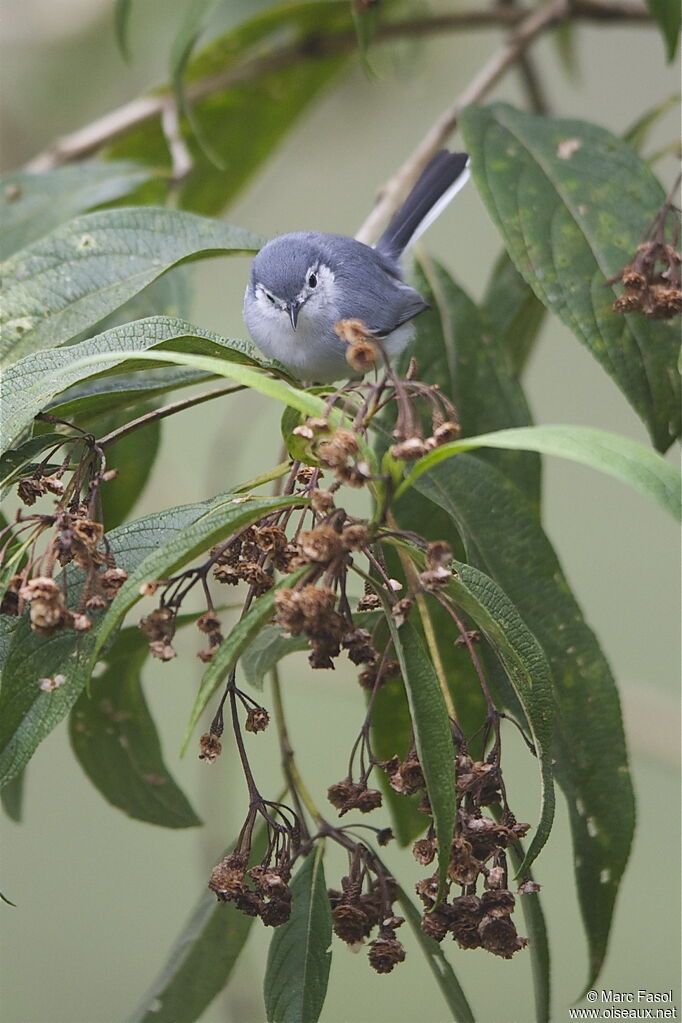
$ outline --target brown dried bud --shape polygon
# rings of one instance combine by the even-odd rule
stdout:
[[[453,421],[446,421],[441,424],[434,430],[432,439],[434,440],[436,446],[440,446],[444,444],[458,439],[461,431],[459,424]]]
[[[247,860],[245,855],[235,852],[225,857],[213,869],[208,886],[218,897],[222,901],[226,901],[242,893],[244,886],[244,878]]]
[[[450,859],[448,867],[448,877],[463,887],[475,883],[481,868],[481,863],[472,853],[472,845],[459,835],[453,839]]]
[[[347,429],[340,428],[335,431],[329,439],[321,442],[317,448],[318,457],[322,464],[331,468],[342,467],[346,465],[349,457],[357,453],[359,449],[358,441],[354,433]]]
[[[633,291],[643,291],[647,286],[647,279],[644,274],[629,266],[623,269],[621,279],[624,287]]]
[[[197,627],[201,632],[209,634],[219,631],[221,623],[214,611],[207,611],[198,618],[196,622]]]
[[[268,554],[277,551],[283,551],[286,547],[288,541],[284,530],[277,526],[264,526],[256,530],[255,536],[257,545],[261,551]]]
[[[541,885],[534,881],[529,879],[520,884],[517,892],[522,895],[535,894],[539,893],[542,890]]]
[[[479,933],[482,946],[488,951],[505,959],[511,959],[516,952],[527,946],[529,940],[518,935],[514,923],[509,917],[491,918],[486,916],[479,924]]]
[[[468,646],[469,643],[480,643],[482,638],[481,630],[473,629],[471,630],[467,630],[456,638],[454,642],[454,646],[463,647]]]
[[[506,872],[504,868],[498,865],[489,869],[484,882],[486,889],[492,890],[499,889],[505,884],[506,878]]]
[[[332,909],[333,930],[341,940],[352,945],[363,940],[371,931],[371,923],[364,909],[358,905],[352,905],[343,901]]]
[[[147,581],[140,585],[138,591],[141,596],[153,596],[161,583],[158,579],[153,581]]]
[[[376,839],[379,846],[386,846],[395,837],[391,828],[390,827],[382,829],[376,833]]]
[[[368,527],[363,523],[357,523],[346,526],[343,531],[341,537],[344,548],[348,550],[361,550],[366,547],[370,540]]]
[[[217,647],[210,647],[197,651],[196,656],[204,663],[210,663],[214,658]]]
[[[500,889],[496,890],[489,890],[484,893],[481,899],[481,910],[484,916],[491,918],[497,918],[511,915],[514,909],[515,903],[515,898],[512,892],[507,889]]]
[[[413,602],[411,598],[401,598],[391,609],[391,613],[398,628],[403,624],[410,612]]]
[[[19,591],[20,598],[31,603],[30,616],[32,630],[47,636],[64,625],[68,616],[64,601],[64,596],[59,586],[53,578],[48,576],[39,576],[27,582]]]
[[[410,462],[417,460],[427,453],[429,449],[424,440],[419,437],[415,436],[406,439],[390,447],[390,453],[394,459]]]
[[[373,663],[377,658],[377,653],[372,645],[370,633],[364,629],[356,629],[342,636],[342,647],[347,650],[349,658],[356,666],[365,663]]]
[[[201,736],[200,743],[200,750],[199,759],[206,761],[208,763],[213,763],[222,751],[222,746],[218,736],[212,733],[207,733]]]
[[[380,598],[375,593],[368,593],[359,599],[357,606],[357,611],[366,611],[379,610],[382,606]]]
[[[421,928],[423,932],[437,941],[440,942],[445,938],[450,926],[450,919],[443,905],[437,909],[424,914],[421,923]]]
[[[85,608],[91,611],[104,609],[107,605],[106,601],[100,594],[95,594],[86,601]]]
[[[309,484],[313,478],[316,470],[310,466],[302,465],[298,470],[296,478],[299,483],[303,485]]]
[[[444,567],[440,567],[433,569],[424,571],[418,576],[422,587],[428,591],[432,591],[447,585],[452,577],[452,573]]]
[[[652,285],[650,290],[651,304],[651,316],[656,319],[670,319],[682,311],[682,290],[658,283]]]
[[[644,295],[640,293],[625,292],[615,300],[612,307],[614,311],[625,314],[638,311],[642,311],[644,302]]]
[[[380,974],[390,973],[397,963],[404,961],[405,957],[405,951],[401,943],[394,937],[385,936],[380,936],[370,943],[369,962],[373,969]]]
[[[43,477],[42,481],[46,489],[56,496],[62,496],[65,490],[65,486],[61,479],[60,479],[55,475],[47,477]]]
[[[419,839],[414,843],[412,851],[417,862],[423,865],[428,865],[434,860],[437,849],[437,844],[435,838]]]
[[[357,795],[354,806],[363,813],[367,813],[382,806],[382,796],[379,790],[365,788]]]
[[[452,560],[452,551],[450,545],[445,541],[440,540],[429,543],[426,553],[426,558],[428,569],[449,568]]]
[[[291,912],[291,893],[288,888],[281,897],[275,898],[263,904],[260,913],[261,920],[264,925],[274,927],[280,926],[289,920]]]
[[[123,568],[117,567],[113,567],[105,570],[99,577],[99,581],[105,593],[108,597],[113,598],[121,587],[128,577],[128,573]]]
[[[90,630],[92,627],[92,622],[87,615],[80,613],[72,613],[68,612],[65,619],[65,624],[76,631],[82,632]]]
[[[34,504],[37,498],[44,494],[46,489],[43,480],[39,479],[27,478],[20,481],[17,490],[17,494],[19,498],[25,505],[30,506]]]
[[[376,336],[372,332],[362,320],[358,318],[348,318],[337,321],[334,325],[334,331],[340,339],[351,345],[356,343],[374,338]]]
[[[166,607],[161,607],[154,610],[140,620],[139,625],[140,630],[152,640],[161,640],[172,634],[174,626],[174,616],[172,611]]]
[[[315,488],[310,494],[311,502],[313,508],[319,515],[325,515],[334,509],[335,504],[333,495],[327,491]]]
[[[365,373],[374,367],[377,361],[378,353],[376,346],[369,341],[363,340],[358,340],[347,347],[345,354],[346,360],[353,369],[360,373]]]
[[[310,531],[301,533],[299,540],[302,552],[312,561],[319,563],[327,563],[343,552],[343,546],[340,535],[332,526],[322,523]]]
[[[478,929],[480,918],[480,901],[476,895],[466,895],[453,899],[450,909],[451,919],[450,928],[454,938],[461,948],[476,948],[481,946],[481,939]]]
[[[102,539],[104,531],[102,523],[85,518],[78,518],[74,520],[71,527],[74,535],[83,545],[86,550],[94,551]]]
[[[264,731],[268,726],[270,718],[266,709],[262,707],[253,707],[248,710],[246,721],[244,726],[246,731],[254,733]]]
[[[149,643],[149,649],[153,657],[165,662],[171,660],[177,656],[176,652],[172,646],[167,640],[160,639],[158,640],[154,640]]]

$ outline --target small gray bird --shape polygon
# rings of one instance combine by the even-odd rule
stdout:
[[[243,315],[252,338],[264,354],[281,362],[297,377],[308,382],[328,382],[353,375],[345,357],[346,343],[337,336],[333,325],[343,319],[359,319],[380,339],[389,358],[398,355],[414,336],[413,318],[429,306],[418,292],[403,281],[399,260],[406,248],[422,234],[469,179],[469,156],[441,150],[432,158],[406,200],[373,248],[347,236],[301,231],[278,236],[263,247],[253,261],[245,295]]]

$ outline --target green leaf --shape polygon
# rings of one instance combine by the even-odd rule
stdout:
[[[662,34],[666,47],[666,54],[669,64],[674,58],[678,43],[682,19],[682,12],[679,4],[674,0],[646,0],[647,5]]]
[[[260,246],[261,240],[243,229],[176,210],[151,207],[122,207],[85,214],[72,220],[6,260],[0,267],[6,290],[0,324],[3,328],[0,356],[5,366],[32,352],[58,345],[98,322],[173,266],[188,259],[253,251]]]
[[[655,125],[670,109],[678,109],[681,97],[680,92],[667,97],[649,109],[637,119],[623,135],[623,139],[639,151],[643,149],[651,130]]]
[[[0,791],[0,799],[4,811],[7,816],[16,823],[21,823],[23,814],[24,785],[26,774],[25,770],[22,770],[6,785]]]
[[[169,828],[197,827],[201,822],[164,764],[156,728],[143,695],[140,674],[149,654],[148,639],[135,626],[122,631],[107,653],[105,671],[92,682],[90,693],[83,692],[71,711],[69,729],[72,748],[84,772],[106,800],[133,818]]]
[[[99,652],[116,629],[125,613],[140,599],[139,587],[145,581],[165,577],[221,539],[264,514],[296,502],[294,498],[256,499],[227,493],[205,502],[181,506],[140,518],[113,531],[107,537],[117,564],[128,572],[129,576],[102,619],[84,634],[62,630],[47,638],[32,632],[27,617],[10,619],[6,626],[11,639],[0,691],[0,787],[13,778],[28,761],[39,744],[69,711],[89,680]],[[46,693],[38,687],[38,679],[62,674],[65,681],[55,689]],[[74,569],[68,591],[72,594],[79,578]]]
[[[531,959],[534,989],[536,1023],[549,1023],[551,1012],[551,970],[550,951],[546,924],[539,893],[529,893],[521,896],[519,900],[523,911],[529,944],[529,950]],[[509,846],[511,857],[516,873],[519,873],[526,859],[521,841]],[[522,880],[532,880],[532,873],[525,872]]]
[[[315,2],[281,3],[259,12],[214,40],[183,67],[188,53],[181,54],[182,47],[192,47],[191,13],[174,46],[176,77],[183,72],[184,91],[191,106],[191,131],[185,129],[185,140],[193,159],[193,168],[177,188],[182,207],[212,214],[220,212],[237,194],[338,72],[348,63],[353,39],[352,21],[348,3],[319,0]],[[114,158],[132,158],[155,167],[169,167],[169,150],[158,118],[124,134],[108,151]],[[218,75],[225,83],[223,88],[214,86]],[[205,139],[210,143],[210,154],[206,153]]]
[[[398,887],[398,900],[407,921],[422,951],[447,1004],[453,1020],[457,1023],[477,1023],[464,993],[450,964],[443,953],[441,945],[434,939],[425,934],[421,927],[421,915],[403,888]]]
[[[444,268],[430,259],[422,258],[419,263],[416,285],[432,307],[421,318],[417,349],[412,351],[420,368],[420,378],[426,382],[438,384],[455,404],[464,436],[511,426],[526,426],[532,421],[527,401],[493,325],[450,276]],[[540,459],[532,453],[489,452],[489,460],[512,477],[517,484],[532,500],[540,501]]]
[[[128,359],[138,359],[141,353],[152,347],[172,342],[178,347],[183,345],[195,351],[219,355],[223,358],[259,365],[255,348],[248,342],[224,340],[217,335],[181,320],[167,317],[151,317],[113,328],[77,345],[29,355],[3,371],[3,386],[2,449],[7,450],[17,441],[36,415],[48,407],[54,408],[54,396],[88,378],[92,388],[86,394],[104,392],[117,385],[108,379],[98,376],[103,370],[122,373],[124,389],[130,386],[130,364],[117,370]],[[84,368],[83,359],[97,353],[103,357],[94,369],[91,364]],[[201,369],[200,374],[203,379],[213,374],[213,370]],[[147,370],[145,363],[139,363],[139,367]]]
[[[517,270],[507,253],[503,250],[493,267],[481,306],[481,313],[494,328],[495,336],[504,349],[511,364],[512,372],[517,376],[523,371],[545,319],[546,309]]]
[[[461,124],[477,186],[516,266],[541,301],[567,325],[617,383],[650,432],[655,447],[664,451],[680,433],[680,392],[676,364],[680,340],[674,326],[638,314],[620,315],[611,306],[621,286],[607,282],[632,260],[645,231],[665,200],[664,192],[648,166],[623,140],[588,122],[540,117],[500,104],[487,107],[469,107],[463,112]]]
[[[419,492],[448,511],[481,567],[503,590],[546,653],[552,674],[558,713],[555,740],[555,774],[567,798],[573,836],[578,895],[590,950],[590,985],[594,981],[603,963],[619,883],[627,862],[634,828],[634,803],[616,687],[608,665],[573,596],[533,508],[511,482],[490,466],[465,454],[433,469],[415,484]]]
[[[189,919],[177,939],[162,970],[127,1023],[195,1023],[213,999],[227,984],[249,935],[254,919],[239,911],[233,903],[218,902],[212,892],[205,892],[198,901]],[[261,826],[255,833],[250,862],[255,863],[262,859],[266,852],[265,829]]]
[[[262,690],[265,677],[279,662],[282,658],[293,652],[303,651],[309,648],[309,641],[306,636],[290,636],[286,634],[277,626],[271,626],[265,625],[241,656],[241,667],[246,681],[256,689]]]
[[[5,259],[11,254],[35,241],[69,219],[92,208],[127,195],[153,176],[153,170],[130,161],[110,162],[75,162],[44,173],[31,173],[24,171],[14,171],[0,177],[0,219],[4,227],[0,238],[0,259]]]
[[[643,445],[622,436],[588,427],[568,425],[548,425],[506,430],[451,442],[435,449],[416,463],[412,471],[397,492],[397,497],[434,466],[461,452],[487,446],[525,449],[567,458],[616,477],[657,502],[676,519],[681,517],[681,478],[675,467],[662,456]]]
[[[430,803],[438,846],[438,869],[441,892],[445,883],[450,856],[455,817],[455,777],[452,729],[447,710],[433,666],[419,635],[408,621],[398,629],[390,613],[387,618],[397,658],[399,662],[409,703],[416,745]]]
[[[116,39],[120,52],[127,62],[130,58],[130,53],[128,35],[128,28],[132,4],[132,0],[115,0],[114,13],[114,23]]]
[[[520,870],[527,870],[546,842],[550,832],[554,813],[554,798],[552,760],[552,738],[554,719],[554,700],[551,672],[542,648],[502,589],[493,580],[473,566],[452,560],[453,577],[446,590],[448,595],[480,628],[501,662],[525,715],[531,734],[540,771],[541,793],[541,806],[537,828],[533,840]],[[423,556],[413,550],[412,555],[418,563],[423,563]]]
[[[319,841],[296,874],[292,883],[292,909],[289,921],[275,930],[269,949],[264,984],[264,999],[268,1023],[317,1023],[326,995],[331,959],[332,917],[323,868],[324,843]]]
[[[241,655],[254,640],[272,617],[277,590],[292,585],[306,573],[308,569],[304,568],[285,577],[278,585],[256,599],[250,608],[231,630],[217,649],[211,662],[203,677],[192,709],[182,745],[182,753],[186,750],[193,731],[208,702],[225,677],[235,666]]]

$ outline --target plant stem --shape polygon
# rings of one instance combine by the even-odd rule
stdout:
[[[174,402],[145,414],[117,429],[110,432],[98,442],[101,447],[110,445],[122,439],[137,429],[176,413],[222,396],[240,391],[245,389],[243,385],[230,385],[217,388],[212,391]]]

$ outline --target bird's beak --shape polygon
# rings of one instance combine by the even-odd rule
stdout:
[[[299,312],[302,304],[299,300],[293,300],[287,304],[287,308],[291,324],[294,331],[296,330]]]

